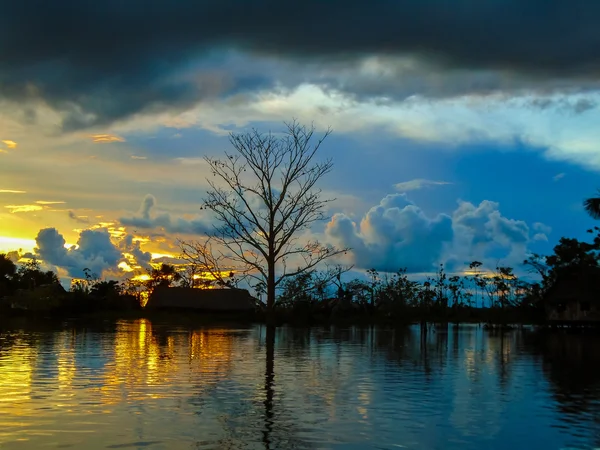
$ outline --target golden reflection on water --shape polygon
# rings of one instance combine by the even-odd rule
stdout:
[[[117,321],[113,331],[96,333],[84,329],[35,334],[0,335],[0,449],[11,443],[18,448],[37,448],[51,436],[60,436],[61,445],[71,445],[77,448],[106,448],[102,441],[90,443],[84,435],[105,432],[112,436],[116,430],[132,430],[141,428],[139,412],[148,408],[159,408],[159,402],[168,402],[172,405],[193,395],[200,396],[210,392],[218,383],[231,377],[234,360],[243,361],[243,355],[256,350],[251,343],[234,343],[237,335],[228,329],[193,330],[154,326],[147,318],[134,321]],[[264,370],[264,362],[251,357],[239,372],[248,376],[239,383],[250,388],[250,395],[255,398],[252,381]],[[167,437],[173,432],[162,426],[159,414],[152,419],[159,421],[156,428]],[[124,412],[133,406],[140,411],[131,414]],[[167,406],[166,413],[174,406]],[[17,446],[21,441],[25,447]]]
[[[390,448],[397,444],[417,448],[483,448],[516,426],[524,445],[535,448],[541,443],[567,442],[551,425],[561,422],[548,389],[556,389],[538,381],[544,377],[538,357],[527,352],[542,352],[549,368],[564,353],[576,359],[593,351],[576,339],[567,352],[553,340],[546,339],[542,351],[531,345],[525,353],[519,333],[485,333],[480,327],[454,332],[449,328],[437,328],[424,337],[418,330],[391,332],[383,329],[317,330],[278,329],[269,354],[264,328],[238,330],[225,328],[193,329],[142,320],[116,322],[93,328],[81,326],[42,332],[0,332],[0,449],[72,448],[81,449],[130,448],[166,449],[191,448],[240,448],[252,441],[252,448],[328,448],[332,442],[354,444],[356,448]],[[589,395],[597,380],[582,359],[578,373],[587,387],[583,394]],[[514,402],[528,419],[527,428],[509,410]],[[560,364],[553,368],[553,384],[564,383]],[[587,400],[590,414],[598,410],[595,396]],[[587,423],[575,422],[572,428],[587,431]],[[530,392],[535,401],[523,402]],[[542,441],[526,441],[531,434]],[[568,406],[563,395],[558,398]]]
[[[64,331],[57,335],[54,347],[55,354],[57,355],[57,367],[58,371],[57,378],[58,386],[59,390],[68,390],[72,385],[76,373],[75,354],[75,333],[68,331]]]
[[[121,387],[128,388],[125,395],[131,400],[144,398],[145,394],[138,389],[141,386],[152,386],[161,382],[168,383],[171,379],[175,368],[166,359],[159,364],[161,350],[151,335],[152,327],[150,322],[146,319],[141,319],[132,323],[118,322],[116,328],[114,338],[114,350],[108,352],[100,389],[102,393],[101,400],[104,404],[112,404],[121,402],[124,395],[121,391]]]
[[[33,364],[35,361],[37,352],[34,348],[29,346],[21,339],[17,337],[9,353],[6,358],[1,352],[2,361],[0,368],[0,410],[10,408],[12,414],[18,414],[18,409],[12,409],[11,405],[18,404],[30,400],[33,369]]]
[[[152,323],[146,319],[141,319],[134,322],[117,322],[115,337],[114,358],[106,366],[101,388],[103,394],[102,401],[107,404],[122,402],[122,393],[118,387],[125,386],[129,388],[127,396],[129,400],[137,400],[149,397],[157,399],[169,395],[168,386],[189,370],[196,376],[207,375],[211,383],[226,377],[231,365],[233,349],[233,335],[225,330],[213,329],[209,331],[181,331],[164,337],[163,343],[159,342],[162,336],[153,332]],[[138,389],[140,386],[156,388],[150,391]],[[185,366],[181,364],[181,360],[187,360],[189,365]]]

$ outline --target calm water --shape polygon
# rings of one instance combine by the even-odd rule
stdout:
[[[58,326],[5,325],[0,334],[0,449],[72,448],[77,449],[295,449],[555,449],[600,447],[600,346],[596,336],[540,335],[527,330],[493,333],[474,326],[435,328],[423,339],[418,327],[398,330],[352,328],[277,329],[273,340],[265,328],[187,328],[136,319],[91,327],[68,322]]]

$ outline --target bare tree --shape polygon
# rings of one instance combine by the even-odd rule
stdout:
[[[330,129],[320,138],[314,138],[315,128],[302,126],[295,121],[286,124],[284,135],[264,134],[256,130],[246,133],[230,135],[230,141],[235,151],[231,153],[226,152],[223,159],[204,157],[211,168],[214,180],[208,180],[210,189],[204,202],[204,208],[211,211],[220,223],[205,243],[183,243],[184,254],[216,277],[230,269],[236,271],[237,276],[250,277],[266,285],[268,311],[273,311],[276,289],[284,279],[313,270],[320,262],[346,251],[308,239],[302,239],[302,232],[307,230],[316,222],[326,219],[324,212],[326,204],[334,199],[323,199],[321,190],[316,187],[317,182],[332,169],[333,161],[315,162],[315,156],[324,139],[330,134]]]
[[[186,284],[186,287],[196,287],[194,286],[206,287],[214,285],[234,287],[238,281],[235,277],[234,267],[230,266],[233,262],[220,251],[216,251],[213,247],[212,237],[208,237],[204,242],[187,242],[182,240],[178,240],[181,252],[180,257],[187,262],[185,264],[187,275],[183,278],[193,280],[198,276],[201,280]]]

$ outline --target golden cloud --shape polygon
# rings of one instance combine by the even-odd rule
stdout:
[[[131,155],[131,159],[138,160],[146,160],[147,158],[148,157],[144,156]]]
[[[1,142],[5,144],[8,149],[14,149],[16,148],[18,144],[14,141],[10,140],[2,140]]]
[[[114,230],[114,225],[115,227],[116,223],[111,221],[112,222],[100,222],[90,228],[93,229],[109,229],[113,228]]]
[[[119,268],[126,272],[133,272],[134,270],[127,262],[123,261],[118,264],[118,266]]]
[[[15,213],[30,212],[39,211],[43,209],[43,207],[38,205],[6,205],[5,208],[9,209],[11,213]]]
[[[169,258],[175,258],[175,255],[171,254],[161,253],[151,253],[152,259]]]
[[[18,190],[4,189],[0,189],[0,194],[22,194],[26,193],[26,191]]]
[[[125,142],[125,139],[119,136],[110,134],[96,134],[98,135],[93,135],[89,136],[95,144],[96,143],[106,143]]]
[[[53,205],[60,204],[64,204],[67,202],[61,201],[37,201],[34,203],[41,205]]]

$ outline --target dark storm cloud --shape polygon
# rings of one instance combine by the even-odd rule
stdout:
[[[443,0],[316,1],[290,2],[231,0],[191,1],[141,0],[119,1],[63,0],[56,2],[41,0],[6,1],[0,16],[0,96],[21,102],[28,98],[42,99],[66,114],[63,128],[76,128],[105,123],[143,111],[170,108],[185,108],[205,98],[272,86],[271,74],[220,73],[217,69],[224,59],[218,49],[231,48],[292,60],[322,64],[352,60],[372,54],[414,56],[435,65],[454,70],[501,71],[541,79],[572,79],[582,83],[597,79],[600,63],[600,3],[588,0],[507,0],[503,1]]]
[[[560,111],[566,112],[570,112],[574,114],[581,114],[596,108],[598,106],[595,101],[585,98],[575,100],[566,98],[553,99],[551,98],[536,98],[529,103],[532,107],[544,110],[550,108],[554,108]]]

